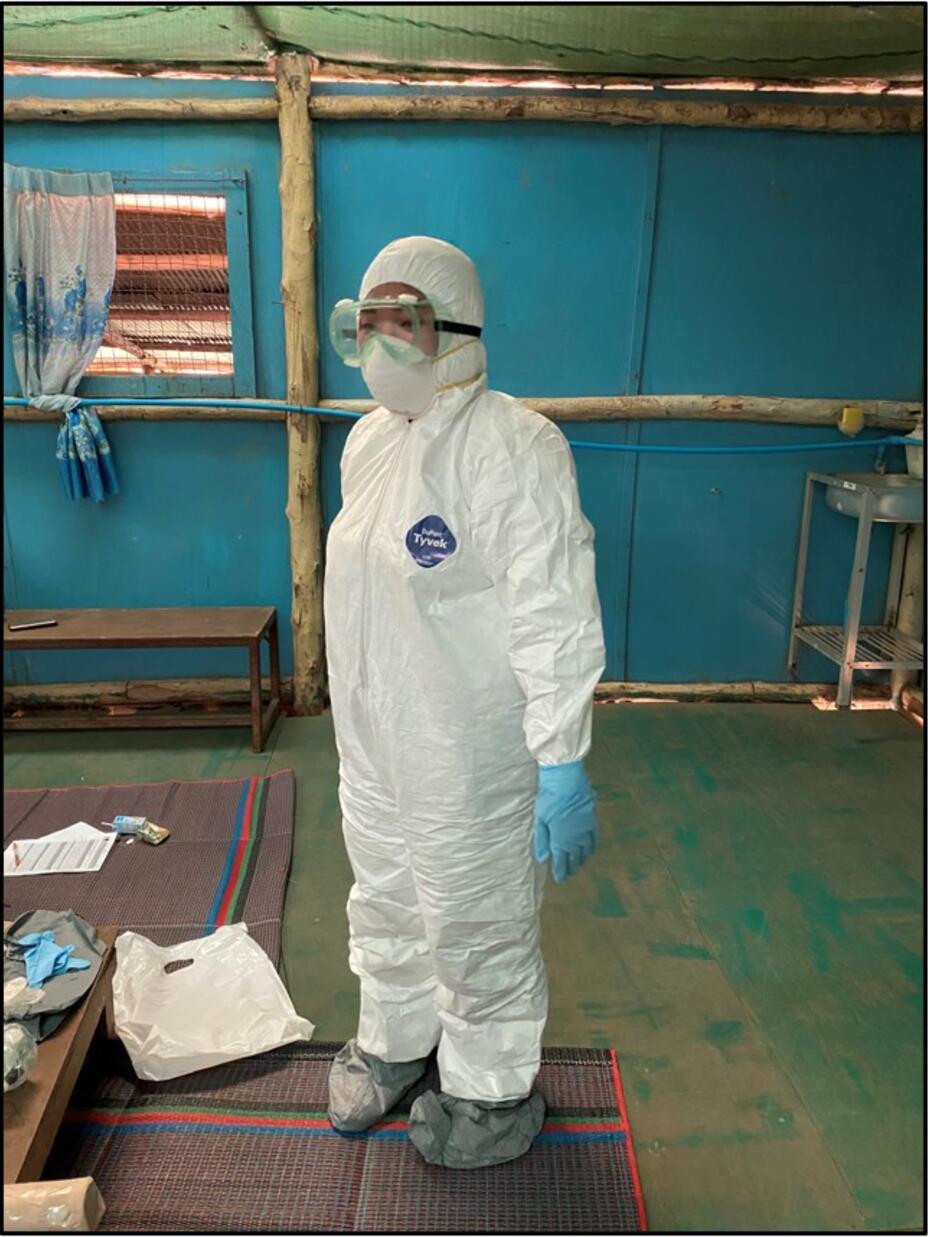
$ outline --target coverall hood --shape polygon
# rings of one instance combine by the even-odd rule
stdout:
[[[378,254],[365,272],[360,289],[360,298],[368,297],[373,289],[387,283],[402,282],[416,288],[455,322],[482,328],[484,323],[483,296],[477,271],[471,259],[457,247],[433,237],[413,236],[394,240]],[[459,390],[485,375],[487,364],[485,347],[479,339],[460,335],[450,351],[435,360],[433,368],[438,400],[447,391]]]

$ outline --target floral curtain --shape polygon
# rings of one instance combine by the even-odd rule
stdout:
[[[97,414],[73,393],[99,347],[106,326],[115,272],[115,202],[109,173],[66,173],[4,165],[4,212],[6,289],[14,362],[23,394],[34,407],[63,413],[56,454],[64,487],[71,499],[89,497],[99,502],[119,489],[109,444]]]

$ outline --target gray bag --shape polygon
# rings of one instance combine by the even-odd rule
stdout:
[[[74,945],[73,956],[90,962],[90,967],[50,977],[43,986],[45,997],[31,1007],[29,1017],[18,1020],[40,1042],[52,1034],[64,1021],[70,1009],[89,992],[99,971],[106,948],[93,927],[72,911],[35,910],[20,916],[4,935],[4,982],[26,974],[22,947],[18,942],[19,937],[47,931],[53,932],[57,943],[63,946]]]

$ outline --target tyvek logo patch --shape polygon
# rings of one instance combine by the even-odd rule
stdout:
[[[423,568],[430,568],[437,565],[455,552],[457,545],[456,539],[444,521],[438,515],[430,515],[414,524],[406,534],[405,543],[410,554],[416,563]]]

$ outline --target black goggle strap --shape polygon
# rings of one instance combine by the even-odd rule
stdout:
[[[479,338],[482,333],[482,328],[465,324],[460,324],[445,320],[435,320],[434,325],[435,330],[441,332],[459,334]],[[346,328],[341,331],[341,336],[347,340],[357,338],[357,329]]]
[[[445,320],[436,320],[434,324],[436,331],[465,335],[479,338],[482,333],[482,328],[470,325],[456,323]]]

